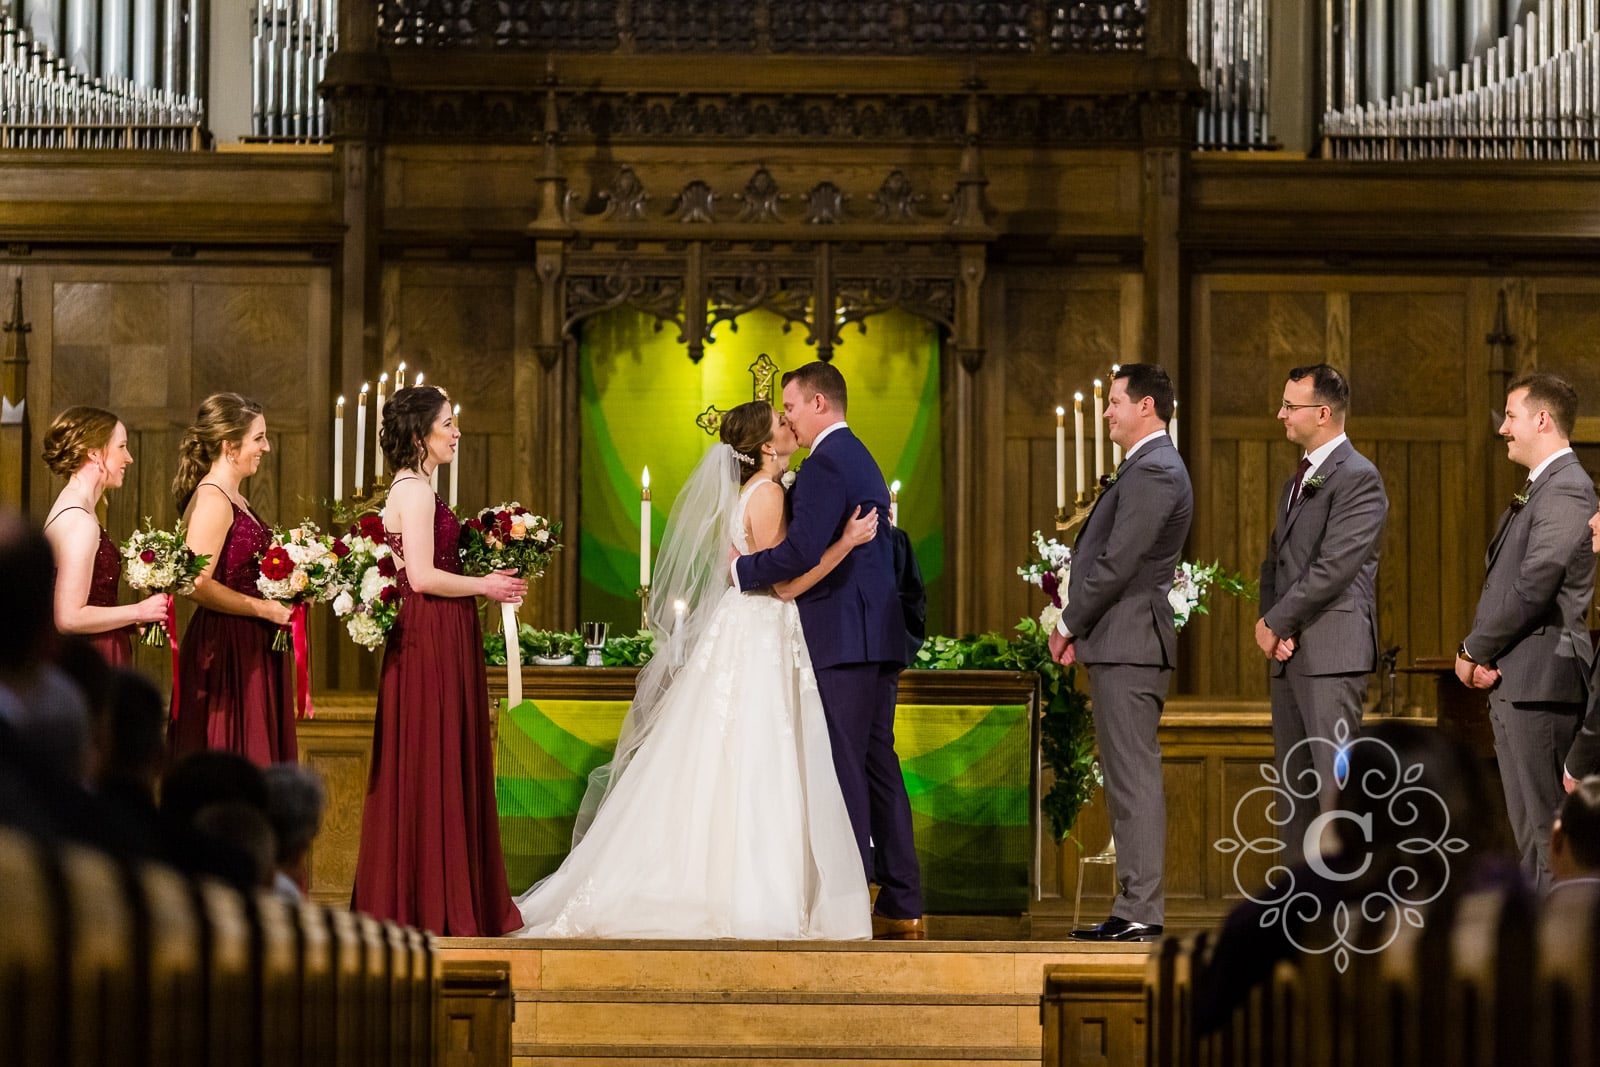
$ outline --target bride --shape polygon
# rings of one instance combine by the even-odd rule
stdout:
[[[720,439],[698,466],[672,507],[653,586],[655,654],[642,673],[611,764],[594,771],[578,816],[573,848],[559,869],[517,901],[525,924],[521,937],[863,939],[871,935],[869,895],[859,851],[835,773],[820,699],[793,597],[811,587],[876,532],[877,512],[852,518],[816,569],[766,595],[744,595],[731,587],[729,544],[743,554],[776,545],[785,537],[784,491],[777,481],[799,444],[785,420],[764,400],[738,406],[723,417]]]

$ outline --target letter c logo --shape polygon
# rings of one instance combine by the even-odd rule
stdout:
[[[1363,839],[1369,846],[1372,842],[1372,813],[1360,816],[1339,808],[1321,814],[1311,823],[1304,836],[1302,846],[1308,865],[1317,875],[1331,881],[1351,881],[1361,876],[1369,869],[1372,859],[1369,851],[1358,870],[1348,873],[1335,872],[1324,863],[1319,844],[1325,827],[1339,819],[1346,819],[1355,823],[1361,828]]]

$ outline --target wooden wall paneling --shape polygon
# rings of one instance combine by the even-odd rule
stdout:
[[[1386,640],[1384,644],[1401,644],[1403,654],[1409,649],[1411,658],[1449,654],[1461,634],[1452,639],[1441,618],[1442,590],[1446,555],[1460,556],[1451,552],[1445,542],[1440,510],[1426,505],[1441,483],[1441,445],[1435,442],[1412,442],[1409,447],[1407,480],[1413,491],[1414,506],[1409,509],[1409,598],[1412,611],[1406,641]],[[1417,695],[1403,691],[1407,685],[1418,689],[1431,683],[1431,679],[1415,678],[1403,683],[1397,679],[1397,712],[1414,703]]]
[[[1190,279],[1191,337],[1189,349],[1192,372],[1184,384],[1179,436],[1180,450],[1188,468],[1195,493],[1196,512],[1190,540],[1198,557],[1208,560],[1221,557],[1223,514],[1211,496],[1214,477],[1214,449],[1218,446],[1211,429],[1212,409],[1210,384],[1214,374],[1210,288],[1204,275]],[[1218,674],[1215,661],[1218,654],[1217,626],[1201,627],[1186,647],[1193,652],[1192,665],[1179,664],[1179,681],[1186,681],[1196,692],[1210,693]],[[1201,504],[1211,499],[1209,508]]]
[[[998,546],[1004,546],[1021,531],[1031,530],[1030,524],[1036,517],[1035,508],[1028,491],[1029,472],[1033,446],[1027,438],[1006,438],[1001,445],[1006,459],[1000,510],[1004,516],[1006,537],[993,543],[992,553],[999,555]],[[1005,581],[1003,577],[999,581],[999,617],[993,622],[993,628],[1003,630],[1021,616],[1037,617],[1043,606],[1043,593],[1019,580]],[[1052,524],[1050,535],[1055,536]],[[1018,562],[1024,557],[1019,553]]]
[[[1239,441],[1237,477],[1239,487],[1236,506],[1239,518],[1239,541],[1235,561],[1230,564],[1247,575],[1258,568],[1266,549],[1275,517],[1277,486],[1269,481],[1269,463],[1275,450],[1265,443],[1254,441]],[[1260,611],[1259,604],[1245,601],[1238,604],[1237,629],[1231,637],[1238,654],[1238,666],[1231,690],[1234,694],[1260,697],[1265,690],[1265,661],[1254,641],[1254,627]]]
[[[971,615],[952,619],[961,628],[977,631],[1002,628],[1011,612],[1006,607],[1013,592],[1004,581],[997,579],[992,546],[1003,544],[1008,531],[1015,529],[1005,493],[1007,474],[1012,468],[1005,413],[1011,346],[1008,290],[1011,270],[992,270],[986,275],[983,313],[985,336],[991,339],[983,364],[974,378],[976,419],[972,439],[977,446],[974,461],[976,480],[974,499],[973,539],[968,544],[955,546],[956,580],[971,587]]]
[[[1206,499],[1211,542],[1203,558],[1216,559],[1238,552],[1240,520],[1238,486],[1238,442],[1230,440],[1214,440],[1211,446],[1208,482],[1197,483],[1196,503]],[[1196,690],[1203,693],[1233,692],[1240,678],[1243,653],[1239,639],[1248,618],[1252,624],[1255,612],[1251,605],[1236,603],[1219,609],[1196,623],[1195,629],[1203,638],[1201,646],[1206,652],[1195,682]]]
[[[1169,904],[1200,903],[1212,895],[1208,891],[1207,869],[1210,865],[1209,849],[1204,846],[1211,840],[1207,782],[1207,758],[1199,754],[1169,754],[1164,754],[1162,767],[1167,821],[1167,837],[1175,843],[1184,843],[1188,847],[1168,848],[1164,876],[1164,893]]]
[[[1326,344],[1323,360],[1348,376],[1351,368],[1350,337],[1350,301],[1348,292],[1333,291],[1326,294]]]
[[[1409,447],[1405,442],[1385,441],[1378,444],[1370,455],[1384,479],[1390,505],[1382,550],[1378,583],[1378,606],[1380,641],[1389,644],[1399,644],[1409,651],[1410,658],[1426,653],[1414,648],[1410,632],[1411,610],[1410,540],[1411,502],[1407,480],[1409,469]],[[1413,697],[1407,681],[1398,684],[1406,690],[1397,695],[1409,704]]]

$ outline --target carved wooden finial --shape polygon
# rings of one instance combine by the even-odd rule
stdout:
[[[18,276],[14,281],[14,299],[11,319],[4,324],[3,330],[8,335],[6,350],[6,362],[26,364],[28,360],[26,340],[26,336],[32,329],[31,325],[23,321],[24,308],[23,304],[22,279]]]

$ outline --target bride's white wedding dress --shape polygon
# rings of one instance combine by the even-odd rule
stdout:
[[[731,588],[721,594],[706,626],[662,698],[652,730],[613,784],[587,832],[557,871],[517,901],[526,925],[517,937],[859,939],[871,936],[869,895],[859,851],[835,773],[821,702],[796,606],[770,595],[743,595]],[[740,495],[731,534],[740,553],[748,553],[742,514],[758,483],[754,480]]]

